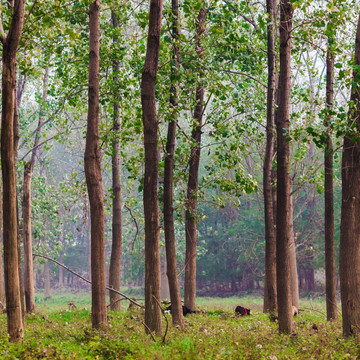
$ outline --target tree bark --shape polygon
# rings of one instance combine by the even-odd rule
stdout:
[[[195,312],[196,304],[196,260],[197,238],[197,229],[196,222],[198,190],[198,178],[200,157],[203,110],[204,92],[204,87],[201,79],[196,89],[196,102],[194,112],[194,121],[192,133],[192,140],[194,144],[191,149],[189,164],[189,174],[187,188],[185,218],[186,250],[185,263],[184,305]],[[201,8],[198,15],[196,25],[196,38],[195,43],[198,60],[201,61],[203,54],[203,48],[201,44],[202,36],[205,30],[205,19],[206,13],[204,8]],[[197,70],[200,72],[200,68]]]
[[[296,254],[296,246],[294,226],[293,216],[294,212],[294,199],[292,195],[290,195],[290,209],[289,213],[290,217],[289,222],[289,256],[291,276],[291,293],[292,305],[299,309],[299,285],[298,274]]]
[[[360,143],[358,137],[360,129],[360,92],[359,83],[360,73],[359,69],[360,65],[360,14],[359,16],[356,34],[353,79],[351,93],[351,102],[348,117],[349,132],[344,137],[342,164],[342,200],[341,215],[340,248],[339,265],[341,298],[344,336],[360,335],[360,262],[359,260],[360,248]],[[356,130],[355,135],[350,131],[355,124]]]
[[[166,254],[167,274],[169,286],[171,305],[172,322],[174,326],[177,325],[183,328],[183,316],[180,289],[177,266],[174,218],[173,199],[173,184],[174,160],[176,133],[178,104],[178,80],[171,80],[170,97],[170,105],[172,109],[172,117],[169,122],[168,127],[164,172],[164,226]],[[172,11],[173,25],[172,29],[173,45],[173,54],[172,59],[173,63],[171,79],[176,79],[179,72],[180,52],[178,41],[180,36],[179,21],[179,5],[178,0],[172,0]]]
[[[158,124],[156,108],[155,90],[158,65],[163,2],[162,0],[151,0],[149,14],[149,29],[147,47],[145,61],[142,73],[141,91],[142,113],[144,132],[145,164],[145,168],[143,194],[145,225],[145,322],[147,329],[160,335],[162,330],[161,317],[161,310],[159,304],[161,300],[160,293],[160,262],[159,239],[159,216],[158,193],[157,185],[158,181],[158,168],[159,160],[158,137]]]
[[[9,31],[7,35],[1,33],[1,40],[3,44],[2,61],[2,111],[1,134],[1,160],[3,180],[3,211],[4,265],[6,302],[9,338],[10,341],[15,342],[20,341],[24,335],[24,329],[21,304],[20,289],[19,272],[17,210],[17,196],[15,166],[14,131],[15,96],[16,82],[16,55],[23,28],[25,0],[17,0],[14,4],[14,11]]]
[[[120,273],[122,249],[122,210],[121,187],[121,176],[120,153],[120,137],[121,123],[119,106],[120,94],[115,94],[115,100],[113,106],[113,130],[114,134],[112,164],[112,179],[113,201],[112,235],[112,246],[109,271],[109,286],[119,291],[120,291]],[[114,292],[110,292],[110,309],[116,311],[121,311],[121,296]],[[120,64],[117,60],[113,62],[114,82],[118,82],[118,75],[120,68]],[[114,28],[118,28],[118,24],[116,16],[114,12],[112,12],[112,24]],[[116,36],[112,42],[117,43],[118,39]]]
[[[275,123],[275,103],[276,81],[276,62],[275,41],[276,1],[272,0],[267,0],[267,12],[269,17],[267,30],[268,72],[267,105],[266,143],[266,149],[263,170],[264,213],[265,219],[265,268],[264,291],[264,297],[263,312],[275,313],[277,309],[276,274],[276,232],[274,211],[272,174],[274,154],[275,133],[274,129]]]
[[[5,303],[5,297],[4,278],[4,273],[3,254],[3,250],[2,231],[2,226],[3,220],[2,222],[3,217],[2,210],[2,196],[1,185],[0,188],[0,300],[4,305]]]
[[[50,266],[49,261],[46,261],[44,264],[44,295],[45,299],[47,299],[51,297],[50,290]]]
[[[100,15],[100,0],[95,0],[90,6],[89,18],[90,34],[89,75],[88,110],[85,154],[84,158],[85,162],[85,173],[87,186],[89,197],[91,229],[91,269],[92,291],[92,327],[97,328],[107,324],[106,302],[106,285],[105,262],[104,210],[103,190],[101,164],[99,144],[99,65]]]
[[[324,157],[325,183],[324,195],[325,205],[325,264],[326,286],[326,298],[327,320],[337,320],[336,279],[335,247],[334,228],[334,204],[333,181],[333,146],[331,138],[331,134],[330,121],[332,117],[330,113],[333,107],[334,87],[334,70],[335,56],[329,43],[326,58],[326,104],[327,112],[325,118],[325,124],[327,127],[325,148]]]
[[[291,295],[291,274],[289,257],[290,233],[290,175],[289,177],[290,152],[289,141],[286,139],[289,134],[289,123],[291,80],[291,37],[293,11],[291,2],[288,0],[281,0],[280,5],[280,62],[279,101],[277,123],[277,208],[276,230],[277,236],[276,246],[277,282],[279,326],[279,332],[291,333],[293,328],[292,302]]]
[[[38,151],[39,140],[41,135],[41,131],[43,123],[43,116],[42,111],[43,105],[40,105],[40,111],[38,125],[35,135],[35,138],[30,160],[25,164],[23,188],[23,233],[24,255],[24,272],[25,294],[26,312],[35,312],[35,290],[33,268],[32,243],[32,234],[31,211],[32,208],[31,203],[31,191],[32,177]],[[49,72],[49,67],[45,71],[43,82],[43,89],[42,99],[45,104],[47,98],[47,87]]]

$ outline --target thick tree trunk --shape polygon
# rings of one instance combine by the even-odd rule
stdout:
[[[121,176],[120,153],[120,138],[121,122],[119,110],[119,106],[120,94],[116,94],[113,106],[113,129],[114,135],[113,146],[112,169],[113,210],[112,227],[112,246],[109,271],[109,286],[120,292],[120,273],[122,249],[122,211],[121,188]],[[110,291],[110,309],[116,311],[121,311],[121,296],[117,293]],[[114,61],[113,66],[114,74],[118,74],[120,69],[120,65],[119,61]],[[118,28],[118,24],[116,16],[114,12],[112,12],[112,23],[114,28]],[[114,75],[114,81],[118,82],[118,75]],[[113,39],[114,44],[118,41],[117,37]]]
[[[142,113],[144,132],[145,168],[143,194],[145,223],[145,323],[148,329],[160,335],[162,331],[160,301],[160,262],[159,239],[159,216],[158,193],[157,185],[158,181],[158,165],[159,161],[158,142],[158,124],[156,108],[155,93],[156,80],[160,47],[160,40],[163,0],[150,0],[148,41],[145,61],[142,73],[141,91]]]
[[[263,312],[275,313],[277,309],[276,272],[276,232],[274,211],[273,196],[272,192],[273,188],[272,174],[274,153],[275,131],[275,103],[276,81],[276,63],[275,40],[276,0],[267,0],[267,12],[269,16],[268,23],[267,36],[268,40],[267,44],[268,48],[268,77],[267,100],[267,114],[266,137],[266,150],[263,171],[264,212],[265,218],[265,268],[264,291],[264,297]]]
[[[176,253],[175,228],[174,224],[173,207],[173,183],[174,159],[175,147],[178,104],[178,84],[177,80],[171,80],[170,99],[170,104],[172,108],[172,117],[169,122],[168,127],[164,172],[164,225],[166,254],[167,274],[169,285],[170,297],[172,309],[171,313],[173,325],[177,325],[183,328],[183,316],[177,266]],[[180,51],[178,42],[180,34],[179,23],[179,7],[178,0],[172,0],[172,6],[173,26],[172,30],[173,42],[173,64],[172,73],[174,79],[176,79],[179,71]]]
[[[92,326],[96,328],[106,325],[107,321],[106,304],[106,285],[105,262],[104,210],[103,190],[101,164],[99,144],[99,64],[100,16],[100,0],[95,0],[90,6],[89,18],[90,36],[89,77],[88,112],[86,140],[85,154],[84,158],[85,162],[85,171],[87,187],[89,196],[91,229],[91,268],[92,290]]]
[[[341,219],[340,248],[339,265],[341,298],[344,336],[360,335],[360,257],[359,259],[360,250],[360,143],[357,138],[348,133],[344,138],[342,165],[342,198]],[[348,121],[349,127],[355,125],[357,134],[360,130],[360,92],[359,83],[360,73],[359,69],[360,65],[360,14],[359,16],[356,34],[355,53],[351,99],[352,104],[348,114]]]
[[[3,44],[2,61],[2,110],[1,133],[1,160],[3,180],[3,227],[4,249],[4,265],[6,302],[9,338],[13,342],[19,341],[23,338],[24,330],[20,293],[19,268],[17,212],[17,205],[16,201],[17,197],[15,165],[14,132],[15,93],[16,83],[16,57],[18,46],[23,28],[25,0],[17,0],[14,5],[14,11],[8,35],[1,34],[1,40]]]
[[[334,204],[333,181],[333,146],[331,138],[331,130],[329,125],[331,118],[330,112],[333,106],[334,88],[334,67],[335,57],[329,44],[326,59],[326,105],[328,112],[325,118],[325,124],[327,128],[325,149],[324,158],[325,182],[324,196],[325,204],[325,262],[326,284],[326,298],[327,320],[337,320],[337,313],[336,286],[336,274],[335,251],[334,224]]]
[[[195,312],[196,304],[196,260],[197,238],[197,228],[196,224],[198,189],[198,178],[200,159],[202,124],[204,93],[204,86],[200,79],[196,92],[196,102],[194,112],[194,121],[192,133],[192,139],[194,144],[191,149],[189,164],[189,173],[186,199],[185,222],[186,243],[185,270],[184,299],[184,305]],[[196,39],[195,43],[197,56],[200,61],[203,56],[203,48],[201,44],[202,36],[205,30],[205,19],[206,13],[204,8],[201,8],[196,23]],[[202,70],[198,69],[199,73]]]
[[[0,186],[0,300],[5,306],[5,297],[4,278],[4,272],[3,255],[3,251],[2,232],[2,225],[3,221],[2,208],[2,197],[1,184]]]
[[[289,249],[290,241],[289,237],[290,233],[290,192],[291,192],[289,171],[290,161],[290,145],[287,139],[289,132],[290,93],[291,89],[291,36],[293,11],[291,2],[287,0],[280,1],[280,65],[279,100],[277,124],[277,211],[276,228],[277,238],[276,245],[277,283],[279,326],[279,332],[291,333],[293,328],[292,302],[291,295],[291,279],[290,258]]]

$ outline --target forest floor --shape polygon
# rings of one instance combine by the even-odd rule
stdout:
[[[23,343],[13,344],[8,342],[6,327],[6,314],[0,314],[0,359],[178,359],[341,359],[358,359],[360,354],[360,343],[353,339],[346,339],[342,337],[341,321],[327,323],[325,313],[325,304],[323,299],[301,301],[301,312],[295,319],[295,332],[291,335],[279,335],[277,324],[270,321],[268,316],[262,313],[262,299],[253,297],[209,298],[198,298],[198,305],[201,312],[186,316],[184,331],[171,326],[171,315],[166,315],[169,324],[166,336],[153,338],[144,331],[142,310],[139,308],[128,310],[128,301],[124,302],[122,313],[109,312],[107,329],[95,330],[91,329],[90,295],[82,293],[55,294],[49,299],[37,298],[37,309],[36,314],[27,315],[25,337]],[[233,310],[237,304],[251,309],[251,316],[236,317]],[[69,302],[76,304],[76,309],[69,310]],[[163,329],[165,334],[166,322],[163,318]]]

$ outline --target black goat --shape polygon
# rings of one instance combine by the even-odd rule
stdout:
[[[196,313],[196,311],[194,311],[183,305],[182,304],[183,316],[186,316],[187,314]],[[170,305],[164,310],[166,310],[170,311],[171,314],[171,305]]]
[[[245,315],[250,315],[250,309],[248,309],[244,307],[240,306],[236,306],[235,310],[235,314],[238,315],[244,316]]]

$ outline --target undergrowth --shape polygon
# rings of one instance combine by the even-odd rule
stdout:
[[[268,316],[262,313],[261,308],[262,299],[248,297],[222,299],[198,298],[198,305],[201,311],[187,316],[183,330],[171,326],[171,315],[167,314],[169,326],[165,339],[155,336],[156,342],[144,332],[142,309],[136,309],[129,311],[124,303],[122,313],[108,312],[108,326],[104,329],[92,330],[89,297],[77,294],[55,296],[51,299],[37,303],[37,314],[27,315],[25,340],[20,344],[8,343],[6,328],[6,314],[0,315],[0,359],[178,359],[343,359],[357,359],[360,352],[360,344],[354,339],[346,339],[342,337],[341,321],[326,323],[323,301],[304,302],[304,309],[296,319],[295,333],[290,335],[279,334],[277,324],[270,321]],[[237,305],[250,306],[252,315],[241,317],[235,316],[233,308]],[[70,312],[67,304],[72,300],[78,307]],[[167,327],[163,320],[163,329]]]

